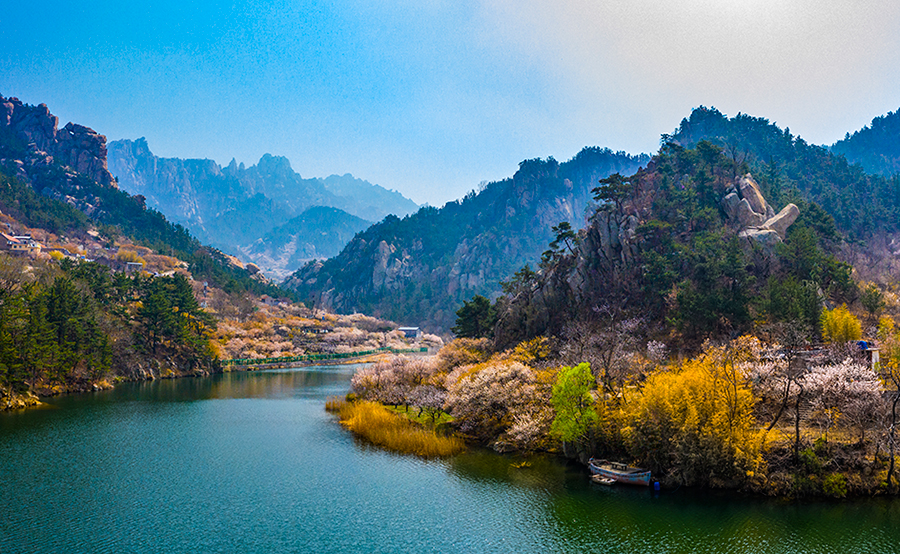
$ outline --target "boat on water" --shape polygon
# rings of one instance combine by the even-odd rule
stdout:
[[[590,470],[593,475],[598,475],[604,478],[614,479],[618,483],[649,486],[651,478],[651,471],[644,469],[629,466],[622,463],[604,460],[596,460],[591,458],[588,463]]]

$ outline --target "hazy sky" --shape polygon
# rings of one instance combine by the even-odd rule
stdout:
[[[817,144],[830,144],[900,105],[900,3],[895,0],[637,0],[361,1],[147,0],[142,2],[47,0],[38,3],[14,2],[0,10],[0,93],[33,104],[46,103],[60,119],[88,125],[112,139],[145,137],[156,155],[255,163],[264,152],[287,156],[305,178],[348,172],[434,206],[461,196],[481,182],[512,175],[522,159],[552,156],[564,162],[588,144],[636,153],[656,151],[661,133],[671,132],[694,106],[714,106],[730,116],[740,112],[765,117]]]

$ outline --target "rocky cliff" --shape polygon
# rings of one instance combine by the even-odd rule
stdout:
[[[50,112],[45,103],[35,106],[26,105],[16,97],[6,98],[0,96],[0,126],[5,127],[19,139],[26,143],[31,151],[49,156],[59,163],[105,186],[115,186],[115,182],[107,168],[107,158],[106,137],[87,127],[69,122],[62,129],[58,129],[58,118]]]
[[[116,141],[109,144],[110,168],[126,191],[146,197],[148,205],[185,226],[202,239],[257,264],[269,275],[283,277],[313,257],[334,254],[338,251],[321,240],[320,233],[349,238],[344,227],[347,218],[326,218],[321,221],[322,226],[313,230],[296,218],[314,206],[332,207],[347,212],[347,216],[369,221],[380,220],[388,214],[405,215],[417,209],[417,205],[400,194],[350,176],[305,179],[293,170],[288,158],[265,154],[256,165],[246,167],[234,160],[223,168],[213,161],[156,157],[150,150],[146,140]],[[318,252],[318,256],[297,258],[304,253]],[[339,227],[329,228],[327,222],[333,222]],[[321,248],[306,248],[301,245],[316,245]],[[281,226],[294,227],[275,231]]]

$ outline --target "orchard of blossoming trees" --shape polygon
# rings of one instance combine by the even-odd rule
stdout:
[[[665,483],[734,488],[788,496],[898,493],[897,426],[900,415],[900,338],[891,316],[900,316],[896,275],[900,274],[896,234],[897,182],[872,177],[764,121],[741,116],[731,121],[713,110],[699,109],[662,147],[647,165],[631,176],[616,174],[598,181],[593,209],[580,232],[564,221],[552,227],[555,237],[535,269],[528,265],[511,275],[493,304],[479,296],[457,310],[457,339],[431,360],[395,359],[364,370],[353,381],[354,395],[414,409],[427,390],[431,414],[441,394],[456,431],[499,450],[552,451],[583,460],[595,456],[646,466]]]
[[[353,397],[399,407],[412,415],[427,414],[433,420],[444,412],[453,418],[452,428],[467,439],[503,451],[551,451],[585,460],[589,456],[622,459],[648,467],[665,483],[734,488],[780,495],[823,495],[872,494],[897,490],[896,427],[900,414],[900,336],[889,317],[882,317],[877,333],[881,339],[881,363],[873,368],[855,343],[832,343],[815,351],[786,344],[767,344],[749,335],[719,344],[706,343],[696,356],[680,360],[664,357],[665,348],[659,341],[636,342],[616,355],[615,379],[602,364],[573,364],[572,341],[533,339],[503,352],[492,352],[487,339],[456,339],[432,357],[397,357],[360,369],[352,379]],[[602,340],[583,337],[578,352],[587,359],[602,359]]]

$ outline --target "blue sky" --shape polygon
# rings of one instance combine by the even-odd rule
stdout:
[[[156,155],[254,163],[265,153],[287,156],[300,174],[309,177],[348,173],[399,191],[418,202],[436,205],[462,196],[481,182],[511,176],[522,159],[552,156],[565,161],[589,144],[635,153],[656,151],[660,134],[672,131],[694,106],[715,106],[730,116],[740,112],[765,117],[817,144],[830,144],[878,116],[900,108],[900,3],[890,0],[711,0],[441,1],[205,1],[79,2],[47,0],[36,4],[16,3],[0,9],[0,93],[34,104],[46,103],[63,123],[75,120],[114,139],[146,137]]]

